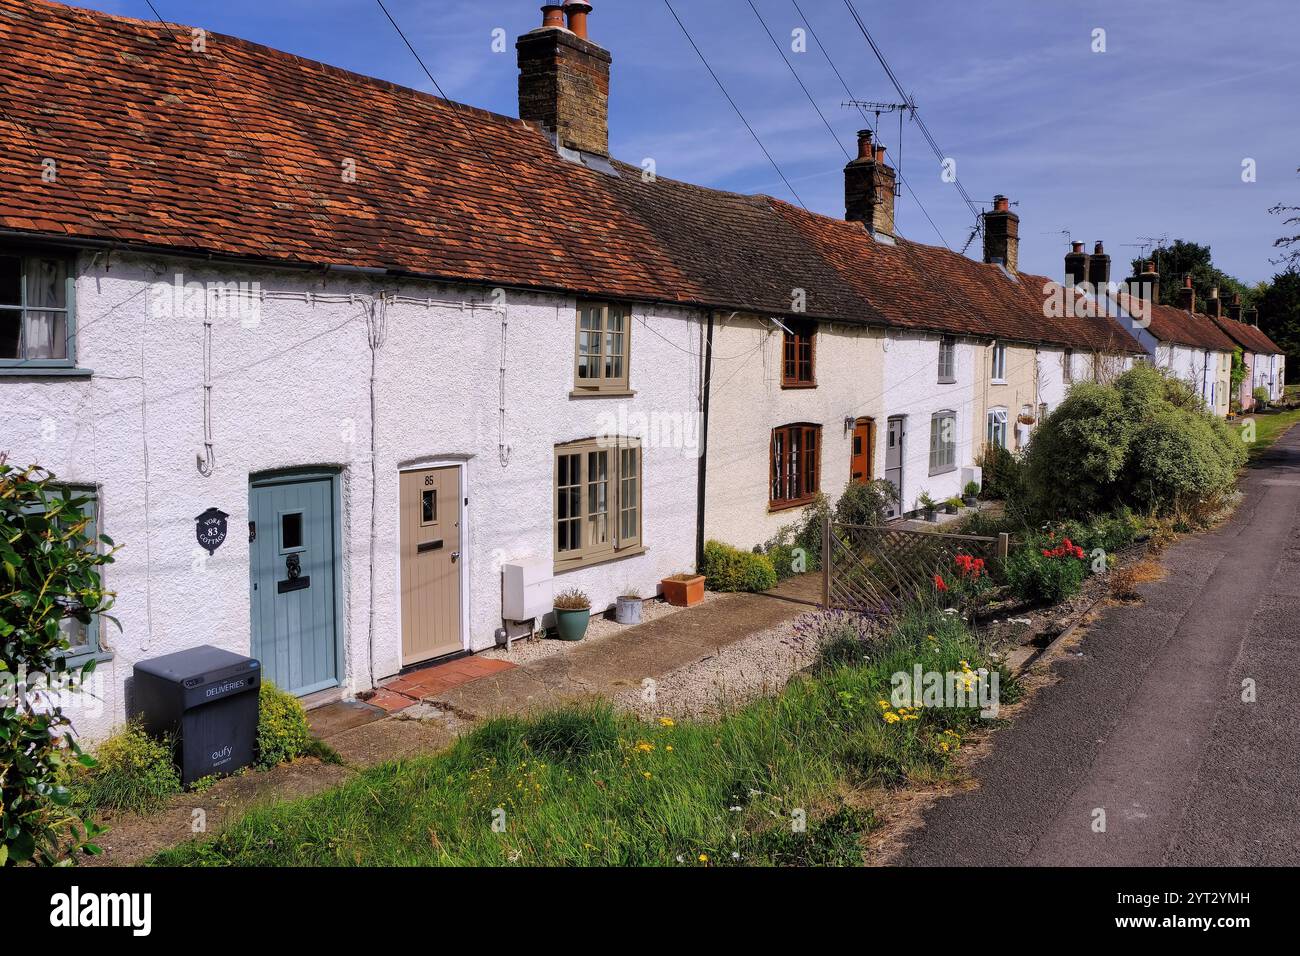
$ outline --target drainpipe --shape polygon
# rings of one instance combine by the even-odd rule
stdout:
[[[697,479],[696,569],[702,568],[704,560],[705,532],[705,511],[708,435],[712,364],[712,340],[714,332],[715,311],[709,309],[704,350],[702,413]]]

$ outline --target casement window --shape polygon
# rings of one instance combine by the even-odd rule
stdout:
[[[940,339],[938,369],[938,384],[948,384],[956,382],[956,337],[945,335]]]
[[[1007,448],[1008,428],[1008,411],[1004,408],[996,408],[989,411],[987,417],[987,440],[989,445],[1003,448]]]
[[[1006,380],[1006,345],[1000,342],[996,342],[993,347],[992,355],[991,381],[998,383],[1004,383]]]
[[[1063,354],[1062,359],[1063,382],[1070,385],[1073,381],[1073,351],[1070,349],[1066,349]]]
[[[819,489],[821,444],[821,425],[798,423],[772,429],[770,447],[770,508],[777,509],[804,504],[813,499]]]
[[[608,437],[558,445],[555,449],[555,563],[557,572],[614,558],[640,549],[642,538],[642,453],[639,439]]]
[[[783,335],[782,384],[786,388],[814,387],[816,383],[815,374],[815,348],[816,322],[787,320],[785,324],[786,330]]]
[[[929,463],[929,474],[934,475],[954,470],[956,466],[956,415],[954,411],[945,410],[934,413],[931,420]]]
[[[59,256],[31,256],[10,254],[0,251],[0,369],[18,367],[47,368],[72,367],[75,357],[75,322],[73,310],[73,285],[69,260]]]
[[[575,355],[575,393],[627,392],[629,388],[630,344],[631,313],[628,307],[611,303],[583,302],[578,304]]]

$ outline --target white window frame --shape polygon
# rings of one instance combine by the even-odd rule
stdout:
[[[989,445],[1006,449],[1008,445],[1009,416],[1008,409],[1001,407],[989,409],[986,418],[986,439]]]
[[[1006,357],[1007,348],[1005,343],[995,341],[993,345],[991,376],[991,382],[997,384],[1006,384]]]

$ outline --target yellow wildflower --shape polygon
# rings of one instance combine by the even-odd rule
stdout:
[[[660,725],[664,727],[671,727],[675,726],[674,720],[668,717],[660,717],[659,720]]]

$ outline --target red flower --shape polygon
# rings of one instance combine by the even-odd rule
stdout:
[[[937,590],[942,592],[948,590],[947,586],[944,581],[941,575],[936,574],[934,577],[935,586]]]

